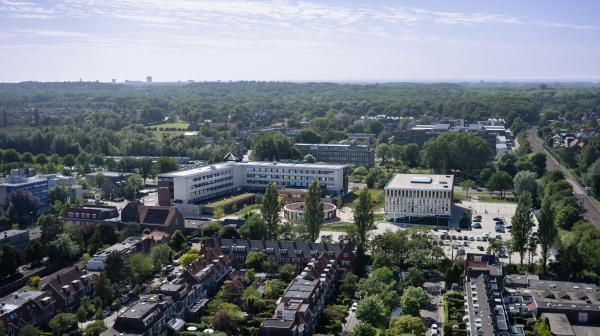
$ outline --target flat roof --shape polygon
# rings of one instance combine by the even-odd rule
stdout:
[[[191,169],[171,172],[159,174],[158,177],[185,177],[218,170],[236,166],[257,166],[280,167],[285,167],[315,169],[343,169],[345,165],[308,163],[300,162],[297,163],[293,162],[282,162],[260,161],[251,161],[247,162],[238,162],[222,163],[210,165],[207,165]]]
[[[454,175],[440,175],[418,174],[396,174],[388,183],[384,189],[410,189],[433,190],[452,190]]]
[[[301,143],[297,143],[296,146],[300,146],[321,147],[334,147],[355,148],[367,148],[372,147],[368,145],[358,144],[321,144]]]
[[[548,320],[549,324],[552,334],[557,335],[566,336],[570,335],[575,336],[575,333],[574,333],[570,323],[567,318],[565,314],[548,313],[544,313],[543,316]]]

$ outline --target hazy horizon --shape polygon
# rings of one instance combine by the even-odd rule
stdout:
[[[47,82],[78,81],[145,81],[145,76],[152,76],[155,82],[239,80],[313,82],[525,82],[596,82],[600,77],[600,3],[593,1],[510,1],[484,2],[463,0],[453,1],[293,1],[271,0],[258,1],[176,0],[66,0],[44,1],[0,0],[0,65],[0,82],[42,81]]]

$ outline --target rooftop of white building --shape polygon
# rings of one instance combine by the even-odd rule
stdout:
[[[440,175],[418,174],[396,174],[388,183],[385,188],[388,189],[411,189],[434,190],[452,190],[454,175]]]
[[[289,168],[312,169],[343,169],[344,165],[328,164],[323,164],[299,162],[298,163],[262,161],[250,161],[248,162],[232,162],[213,164],[186,170],[183,170],[159,174],[159,177],[182,177],[191,176],[212,171],[223,169],[234,166],[253,166],[282,167]]]

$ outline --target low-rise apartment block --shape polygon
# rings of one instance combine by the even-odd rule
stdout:
[[[103,171],[99,171],[86,174],[85,179],[89,186],[97,187],[101,189],[105,196],[112,199],[112,198],[119,197],[123,196],[124,190],[129,178],[132,174],[130,173],[126,173]],[[99,181],[98,175],[102,175],[102,177]]]
[[[113,336],[130,335],[151,336],[162,335],[166,332],[169,320],[175,308],[175,306],[171,298],[159,294],[142,298],[141,300],[127,308],[118,314],[113,327],[100,334],[103,336]]]
[[[335,164],[358,166],[369,168],[374,165],[374,148],[369,145],[343,144],[319,144],[297,143],[296,148],[304,155],[310,154],[319,162],[323,162]]]
[[[118,223],[120,217],[118,209],[114,206],[90,205],[83,205],[81,206],[76,206],[68,209],[63,217],[63,223],[67,226],[72,225],[82,227],[87,233],[92,232],[99,223],[105,222]]]
[[[87,261],[86,266],[89,271],[103,271],[106,265],[105,264],[106,260],[111,253],[119,253],[125,258],[137,252],[147,252],[154,244],[151,238],[129,237],[123,241],[115,244],[103,250],[97,252],[92,258]]]

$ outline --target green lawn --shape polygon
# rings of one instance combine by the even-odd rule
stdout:
[[[338,222],[336,223],[329,224],[325,224],[321,227],[323,231],[331,231],[348,232],[348,228],[354,227],[354,223],[344,222]]]
[[[254,211],[255,210],[260,210],[261,206],[261,204],[252,204],[246,206],[234,213],[232,214],[238,216],[243,217],[248,214]]]
[[[166,123],[149,126],[150,130],[158,130],[159,128],[166,129],[164,128],[172,129],[183,130],[187,130],[189,126],[189,123],[185,122],[178,122],[174,123]]]
[[[382,207],[384,203],[384,198],[383,189],[370,188],[369,193],[371,194],[371,198],[374,204],[376,209]],[[358,190],[355,192],[351,192],[345,195],[342,200],[343,201],[343,205],[351,208],[355,208],[358,197]]]
[[[507,196],[503,199],[498,196],[486,195],[479,195],[479,199],[481,202],[500,203],[515,203],[518,201],[512,196]]]
[[[212,202],[208,204],[207,205],[211,207],[218,207],[248,198],[253,197],[257,196],[256,195],[251,193],[243,193],[245,194],[241,194],[226,198],[218,201]]]

